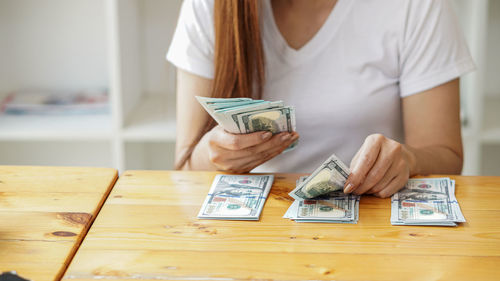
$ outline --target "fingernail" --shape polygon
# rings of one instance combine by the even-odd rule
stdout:
[[[290,134],[286,134],[281,137],[281,141],[285,141],[291,138],[291,135]]]
[[[263,134],[262,135],[262,139],[267,139],[271,137],[272,135],[272,133],[271,132],[267,132]]]
[[[351,183],[348,183],[344,190],[344,193],[351,193],[354,187]]]

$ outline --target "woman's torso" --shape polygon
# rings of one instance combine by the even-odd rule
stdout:
[[[404,132],[402,118],[402,98],[430,89],[455,78],[475,68],[451,5],[448,0],[339,0],[323,25],[314,37],[297,51],[288,46],[275,25],[270,0],[262,0],[261,25],[266,63],[266,82],[264,86],[263,98],[267,100],[280,100],[296,108],[297,130],[301,137],[295,150],[284,153],[256,168],[253,172],[311,172],[331,154],[335,152],[347,165],[367,136],[374,133],[379,133],[400,142],[404,142]],[[213,10],[214,0],[184,0],[179,22],[167,58],[177,67],[209,79],[214,78],[214,19]]]
[[[398,57],[401,37],[402,7],[403,1],[384,1],[383,8],[380,1],[352,1],[340,0],[322,27],[308,43],[298,50],[291,49],[279,32],[274,20],[269,0],[264,0],[262,10],[262,23],[263,41],[266,58],[266,81],[262,99],[271,100],[283,100],[285,104],[294,106],[296,110],[297,130],[301,137],[295,150],[280,155],[253,170],[257,172],[310,172],[333,152],[348,164],[366,137],[373,133],[379,133],[399,141],[403,141],[403,131],[398,81],[399,77],[399,64]]]

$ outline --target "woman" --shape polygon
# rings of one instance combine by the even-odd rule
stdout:
[[[412,175],[434,173],[457,174],[461,172],[463,158],[459,114],[459,76],[474,69],[474,64],[470,56],[449,2],[445,0],[386,0],[374,1],[352,0],[264,0],[260,1],[228,0],[185,0],[167,59],[178,67],[177,94],[177,130],[176,163],[178,169],[272,172],[311,172],[334,151],[344,162],[350,162],[351,173],[343,191],[387,197],[398,191]],[[295,150],[281,154],[284,149],[299,137],[298,133],[281,133],[273,136],[266,132],[236,135],[226,132],[207,115],[195,99],[195,95],[217,97],[260,97],[266,100],[281,100],[296,107],[297,129],[301,136],[299,144]]]

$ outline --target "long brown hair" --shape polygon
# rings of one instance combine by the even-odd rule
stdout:
[[[259,1],[255,0],[215,0],[214,7],[215,41],[214,67],[215,71],[211,96],[216,98],[245,97],[260,98],[264,81],[264,55],[259,24]],[[181,169],[189,159],[195,147],[204,135],[216,125],[215,121],[207,115],[207,121],[181,158],[176,164],[175,169]]]

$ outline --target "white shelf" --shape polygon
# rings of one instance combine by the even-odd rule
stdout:
[[[182,0],[76,0],[69,3],[63,0],[0,1],[0,37],[11,43],[0,50],[0,96],[28,88],[36,88],[71,91],[85,89],[108,88],[110,96],[110,111],[109,115],[75,116],[20,116],[0,115],[0,152],[2,164],[11,164],[106,165],[122,170],[126,168],[146,169],[153,168],[172,168],[175,136],[175,68],[165,61],[165,55],[175,28]],[[37,52],[32,52],[33,45],[37,47]],[[147,93],[161,93],[156,96]]]
[[[32,116],[26,115],[22,116],[10,115],[0,115],[0,141],[32,141],[63,140],[67,141],[74,140],[82,141],[83,140],[109,140],[112,135],[111,115],[101,114],[103,115],[56,116]]]
[[[175,102],[169,100],[169,98],[164,95],[146,95],[136,107],[131,112],[127,118],[126,124],[122,134],[124,140],[129,141],[175,141]]]

